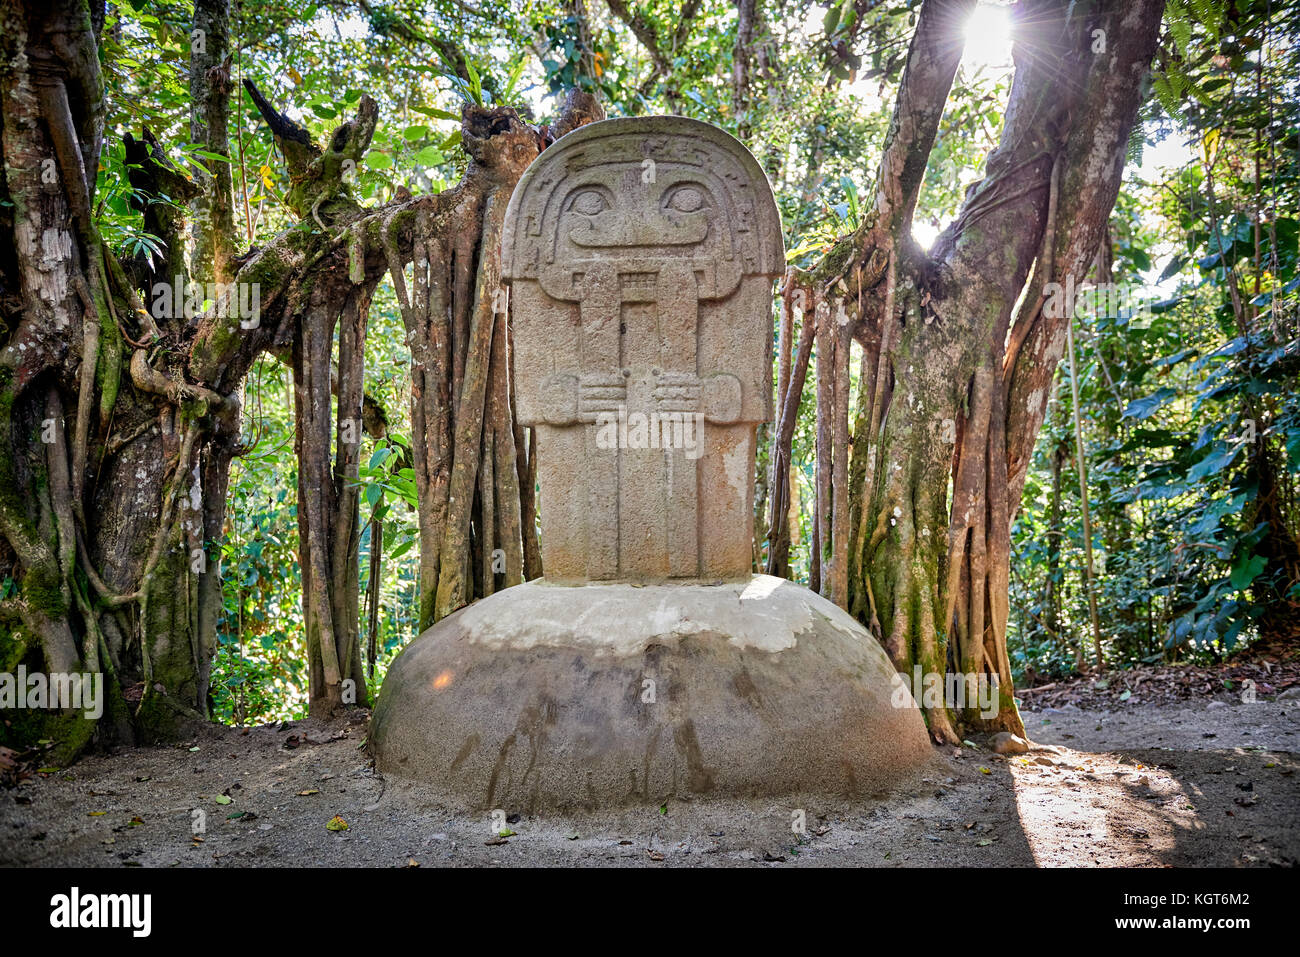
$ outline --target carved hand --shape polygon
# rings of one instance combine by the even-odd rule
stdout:
[[[654,394],[659,412],[703,412],[708,421],[720,424],[727,424],[737,421],[741,412],[741,384],[738,378],[728,373],[715,373],[701,377],[691,373],[665,372],[658,377]]]

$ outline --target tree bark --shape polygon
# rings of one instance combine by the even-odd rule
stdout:
[[[925,0],[918,17],[868,214],[861,227],[798,281],[850,315],[870,368],[864,366],[849,474],[849,606],[880,637],[896,666],[910,681],[914,665],[942,680],[952,673],[969,693],[996,681],[997,714],[983,714],[974,695],[924,707],[935,740],[960,742],[959,726],[1024,732],[1014,703],[1006,636],[1011,525],[1066,334],[1062,319],[1043,307],[1047,284],[1085,276],[1119,187],[1128,136],[1141,98],[1142,81],[1156,45],[1163,0],[1102,3],[1085,11],[1059,0],[1028,0],[1017,5],[1016,65],[1001,142],[988,161],[984,179],[969,190],[959,214],[927,255],[910,240],[911,215],[960,55],[962,27],[974,4],[966,0]],[[833,422],[839,411],[831,393],[819,404],[818,415]],[[834,540],[821,546],[828,556],[836,553]]]
[[[230,158],[228,123],[231,86],[230,25],[230,0],[196,0],[190,47],[191,140],[209,152]],[[193,248],[194,280],[205,283],[230,283],[234,273],[235,237],[233,198],[232,162],[206,159],[197,171],[202,189],[193,204]]]

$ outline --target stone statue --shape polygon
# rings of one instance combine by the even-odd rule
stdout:
[[[511,285],[518,422],[538,428],[543,564],[547,580],[735,580],[751,573],[755,426],[771,418],[772,279],[784,271],[780,219],[763,171],[739,142],[705,123],[665,117],[604,122],[547,150],[521,178],[507,213],[503,244],[503,278]]]
[[[739,141],[706,124],[677,116],[599,121],[563,136],[539,156],[517,185],[504,220],[502,274],[509,287],[517,421],[537,428],[543,578],[502,590],[445,618],[408,645],[389,667],[368,737],[378,769],[424,782],[440,800],[482,810],[567,811],[702,797],[760,798],[801,793],[849,798],[879,793],[929,760],[931,752],[921,714],[878,642],[844,610],[794,582],[751,573],[756,426],[771,417],[772,279],[784,270],[783,242],[775,201],[762,171]]]

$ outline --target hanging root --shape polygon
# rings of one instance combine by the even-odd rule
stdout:
[[[791,364],[784,352],[780,362],[790,370],[777,381],[785,380],[777,401],[776,428],[772,442],[770,487],[771,509],[768,531],[768,554],[766,568],[767,574],[785,577],[789,574],[790,518],[792,495],[790,485],[790,468],[793,440],[799,404],[812,351],[815,328],[813,316],[815,299],[812,289],[801,282],[801,272],[795,267],[789,267],[781,289],[783,309],[783,340],[786,349],[793,336],[794,309],[798,308],[802,315],[797,351]]]

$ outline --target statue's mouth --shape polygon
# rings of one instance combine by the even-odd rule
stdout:
[[[567,238],[576,245],[585,248],[617,248],[691,245],[702,243],[708,235],[709,225],[707,215],[700,213],[677,214],[671,218],[658,216],[647,219],[635,219],[614,211],[606,211],[574,225],[569,230]]]

